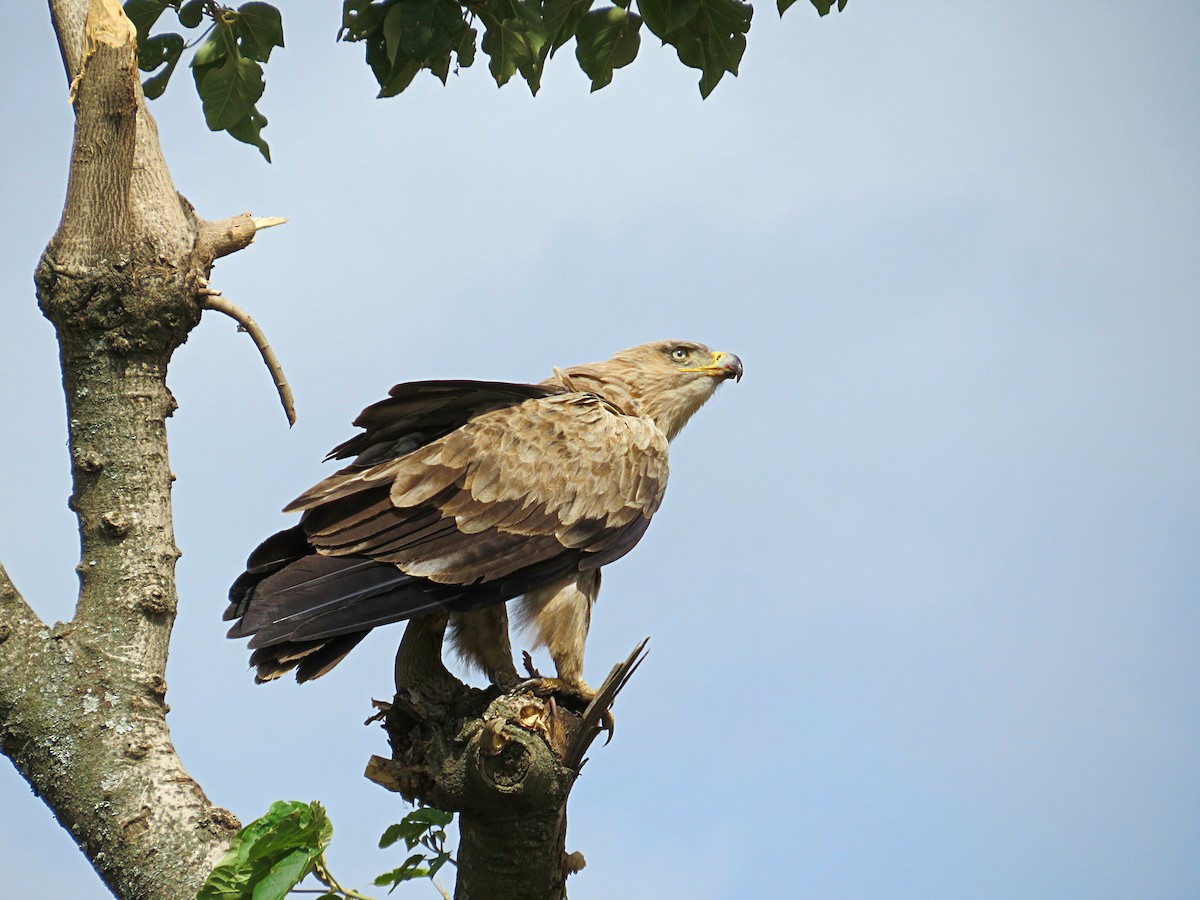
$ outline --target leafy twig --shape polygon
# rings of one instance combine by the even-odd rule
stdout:
[[[373,899],[356,891],[342,887],[328,869],[323,852],[315,862],[313,872],[314,876],[333,891],[340,893],[350,900],[373,900]]]

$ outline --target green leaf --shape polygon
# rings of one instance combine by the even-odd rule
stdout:
[[[699,0],[699,8],[696,14],[685,26],[661,35],[664,41],[675,46],[679,58],[685,65],[701,70],[700,90],[703,97],[708,97],[726,72],[736,75],[746,46],[745,34],[749,30],[753,11],[751,6],[738,0]]]
[[[834,5],[834,0],[809,0],[822,17],[828,15],[831,11]],[[777,4],[781,15],[788,8],[796,1],[794,0],[777,0]],[[838,12],[843,11],[849,0],[836,0],[836,4]]]
[[[472,65],[476,56],[476,44],[478,33],[475,28],[467,28],[463,32],[458,44],[455,49],[459,67],[468,67]]]
[[[240,57],[230,57],[222,65],[205,70],[199,77],[197,86],[203,103],[204,114],[209,128],[214,131],[227,129],[246,117],[254,110],[254,105],[261,96],[265,88],[261,67],[256,61]]]
[[[199,26],[202,20],[205,6],[204,0],[187,0],[180,8],[178,12],[178,17],[181,25],[187,28],[195,28]]]
[[[185,45],[184,37],[175,33],[164,33],[150,38],[138,45],[138,67],[143,71],[153,71],[165,63],[169,64],[173,67],[177,63]]]
[[[377,33],[366,39],[365,57],[367,63],[381,87],[386,84],[390,77],[392,69],[392,63],[388,55],[386,44],[381,34]]]
[[[580,19],[591,8],[592,0],[542,0],[541,15],[547,40],[546,52],[549,56],[575,36]]]
[[[451,53],[448,51],[442,55],[426,60],[426,67],[444,84],[446,84],[449,76],[451,61]]]
[[[394,64],[404,34],[407,15],[406,3],[396,3],[389,8],[383,22],[383,34],[389,62]]]
[[[381,849],[391,846],[401,839],[405,840],[409,849],[413,848],[425,834],[433,830],[439,830],[453,821],[454,814],[431,807],[421,807],[407,814],[401,821],[388,827],[380,838],[379,845]]]
[[[431,880],[450,858],[450,854],[446,852],[441,852],[429,864],[429,876]]]
[[[445,84],[450,71],[452,53],[457,55],[457,66],[469,66],[474,60],[476,32],[468,25],[463,7],[452,0],[395,0],[367,5],[364,0],[345,0],[343,7],[343,24],[339,37],[344,41],[366,41],[366,59],[381,87],[378,97],[390,97],[404,91],[421,69],[427,68]]]
[[[647,28],[657,36],[662,37],[687,25],[700,10],[701,0],[639,0],[638,7],[644,17]]]
[[[422,67],[420,62],[413,60],[398,60],[397,64],[386,81],[381,85],[381,89],[377,96],[383,98],[394,96],[402,92],[413,80]]]
[[[244,827],[234,839],[226,855],[209,876],[197,895],[197,900],[280,900],[310,872],[332,839],[332,826],[320,803],[280,802],[273,803],[267,814]]]
[[[375,3],[370,0],[344,0],[342,25],[339,31],[338,40],[347,41],[359,41],[364,40],[378,29],[388,8],[382,4]]]
[[[198,81],[204,68],[213,66],[224,60],[227,55],[227,46],[221,38],[217,28],[213,30],[197,49],[190,63]]]
[[[424,865],[426,859],[423,854],[412,854],[400,867],[376,877],[373,882],[377,886],[398,885],[402,882],[430,876],[430,872]]]
[[[180,57],[177,55],[169,60],[167,66],[162,72],[147,79],[143,83],[143,92],[148,99],[156,99],[162,95],[176,67]]]
[[[380,849],[385,849],[393,845],[399,840],[403,838],[408,838],[412,833],[412,829],[406,822],[390,825],[385,831],[381,837],[378,845]],[[409,845],[410,850],[413,845]]]
[[[414,810],[405,816],[405,821],[420,823],[442,827],[449,825],[454,820],[454,813],[443,811],[434,807],[421,807]]]
[[[599,90],[611,82],[614,70],[632,62],[636,56],[640,45],[641,16],[615,7],[590,12],[583,16],[579,23],[576,36],[577,44],[576,55],[582,69],[592,80],[591,91]]]
[[[548,55],[547,42],[548,35],[542,16],[538,0],[510,0],[513,12],[526,25],[526,37],[530,51],[530,57],[519,61],[518,68],[528,85],[532,94],[536,95],[539,89],[544,62]]]
[[[297,849],[288,854],[271,866],[265,876],[254,885],[252,896],[253,900],[284,900],[291,889],[303,879],[311,869],[313,861],[311,854],[305,849]]]
[[[536,59],[530,42],[527,25],[523,20],[513,17],[486,24],[486,28],[481,46],[490,59],[489,68],[498,86],[502,86],[507,83],[520,67],[527,66]]]
[[[247,116],[225,130],[237,140],[257,147],[267,161],[271,161],[270,151],[267,142],[261,137],[261,131],[268,123],[267,118],[255,110]]]
[[[142,85],[144,94],[147,99],[156,99],[164,93],[167,85],[176,67],[177,60],[170,64],[160,73],[145,80]]]
[[[461,7],[446,0],[404,0],[390,8],[384,20],[383,30],[390,58],[394,60],[398,52],[402,51],[408,57],[422,59],[447,53],[453,48],[465,26]]]
[[[129,0],[123,6],[125,13],[135,26],[137,34],[137,42],[139,46],[145,41],[151,29],[168,5],[167,0]]]
[[[272,5],[257,0],[245,4],[238,8],[234,24],[240,48],[244,55],[260,62],[268,61],[272,49],[277,46],[282,48],[284,44],[282,21],[280,11]]]

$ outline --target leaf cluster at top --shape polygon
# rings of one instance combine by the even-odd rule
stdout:
[[[123,7],[137,30],[139,69],[155,73],[142,84],[146,96],[152,99],[162,95],[186,47],[196,46],[191,66],[207,125],[213,131],[225,131],[240,141],[256,146],[268,161],[271,151],[261,133],[268,120],[256,107],[265,87],[261,63],[267,62],[274,47],[284,47],[282,17],[277,7],[254,0],[234,9],[206,0],[127,0]],[[207,27],[189,44],[180,33],[170,32],[148,35],[166,9],[171,9],[184,29],[198,29],[207,22]]]
[[[753,14],[752,5],[741,0],[610,0],[534,0],[343,0],[339,40],[364,43],[367,63],[380,86],[379,97],[399,95],[425,69],[446,84],[450,73],[472,65],[479,48],[487,55],[492,76],[500,87],[519,74],[535,95],[540,88],[544,65],[564,46],[574,39],[576,60],[596,91],[611,83],[615,70],[629,65],[640,51],[642,26],[676,51],[681,62],[700,71],[699,90],[706,98],[727,73],[737,75]],[[257,147],[269,161],[271,152],[261,133],[268,121],[256,106],[264,91],[263,68],[274,48],[285,46],[280,10],[267,3],[253,0],[235,9],[207,0],[127,0],[124,9],[137,28],[139,68],[152,74],[143,85],[147,97],[161,96],[185,49],[196,46],[191,67],[208,126]],[[172,9],[184,29],[206,29],[189,44],[179,32],[149,34],[165,10]],[[820,16],[844,9],[849,0],[809,0]],[[775,0],[781,16],[797,0]]]

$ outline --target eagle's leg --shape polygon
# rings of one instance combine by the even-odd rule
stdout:
[[[454,613],[450,615],[451,641],[463,661],[481,670],[492,683],[505,690],[514,686],[520,679],[514,664],[509,634],[507,608],[502,603],[471,611]]]
[[[522,625],[533,630],[535,647],[546,647],[556,667],[558,677],[536,679],[529,685],[536,693],[553,693],[576,697],[586,705],[596,695],[583,678],[583,660],[592,607],[599,589],[600,573],[596,570],[578,574],[568,579],[528,593],[521,602],[519,613]]]

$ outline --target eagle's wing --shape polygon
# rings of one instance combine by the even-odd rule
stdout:
[[[330,667],[372,627],[439,609],[464,610],[507,600],[575,571],[593,569],[622,556],[638,542],[662,500],[668,473],[666,436],[649,420],[626,414],[592,393],[564,393],[561,388],[453,382],[429,382],[394,387],[391,398],[365,410],[356,422],[368,430],[333,450],[332,457],[357,456],[354,462],[302,494],[286,508],[305,512],[298,527],[269,540],[251,556],[246,574],[235,584],[226,618],[238,619],[230,636],[252,636],[261,677],[273,677],[305,654],[316,676]],[[307,556],[293,556],[297,542],[308,545]]]
[[[319,483],[288,506],[288,510],[305,510],[302,526],[314,548],[326,556],[365,556],[435,583],[465,585],[496,581],[566,554],[582,568],[596,567],[621,556],[637,542],[662,499],[668,475],[666,437],[647,419],[626,415],[591,393],[560,393],[485,412],[438,439],[368,467],[351,466]]]
[[[326,460],[356,456],[355,465],[365,466],[400,455],[454,431],[479,413],[562,392],[559,386],[463,380],[439,380],[402,383],[391,387],[388,398],[365,408],[352,424],[365,430],[337,446],[326,456]]]

